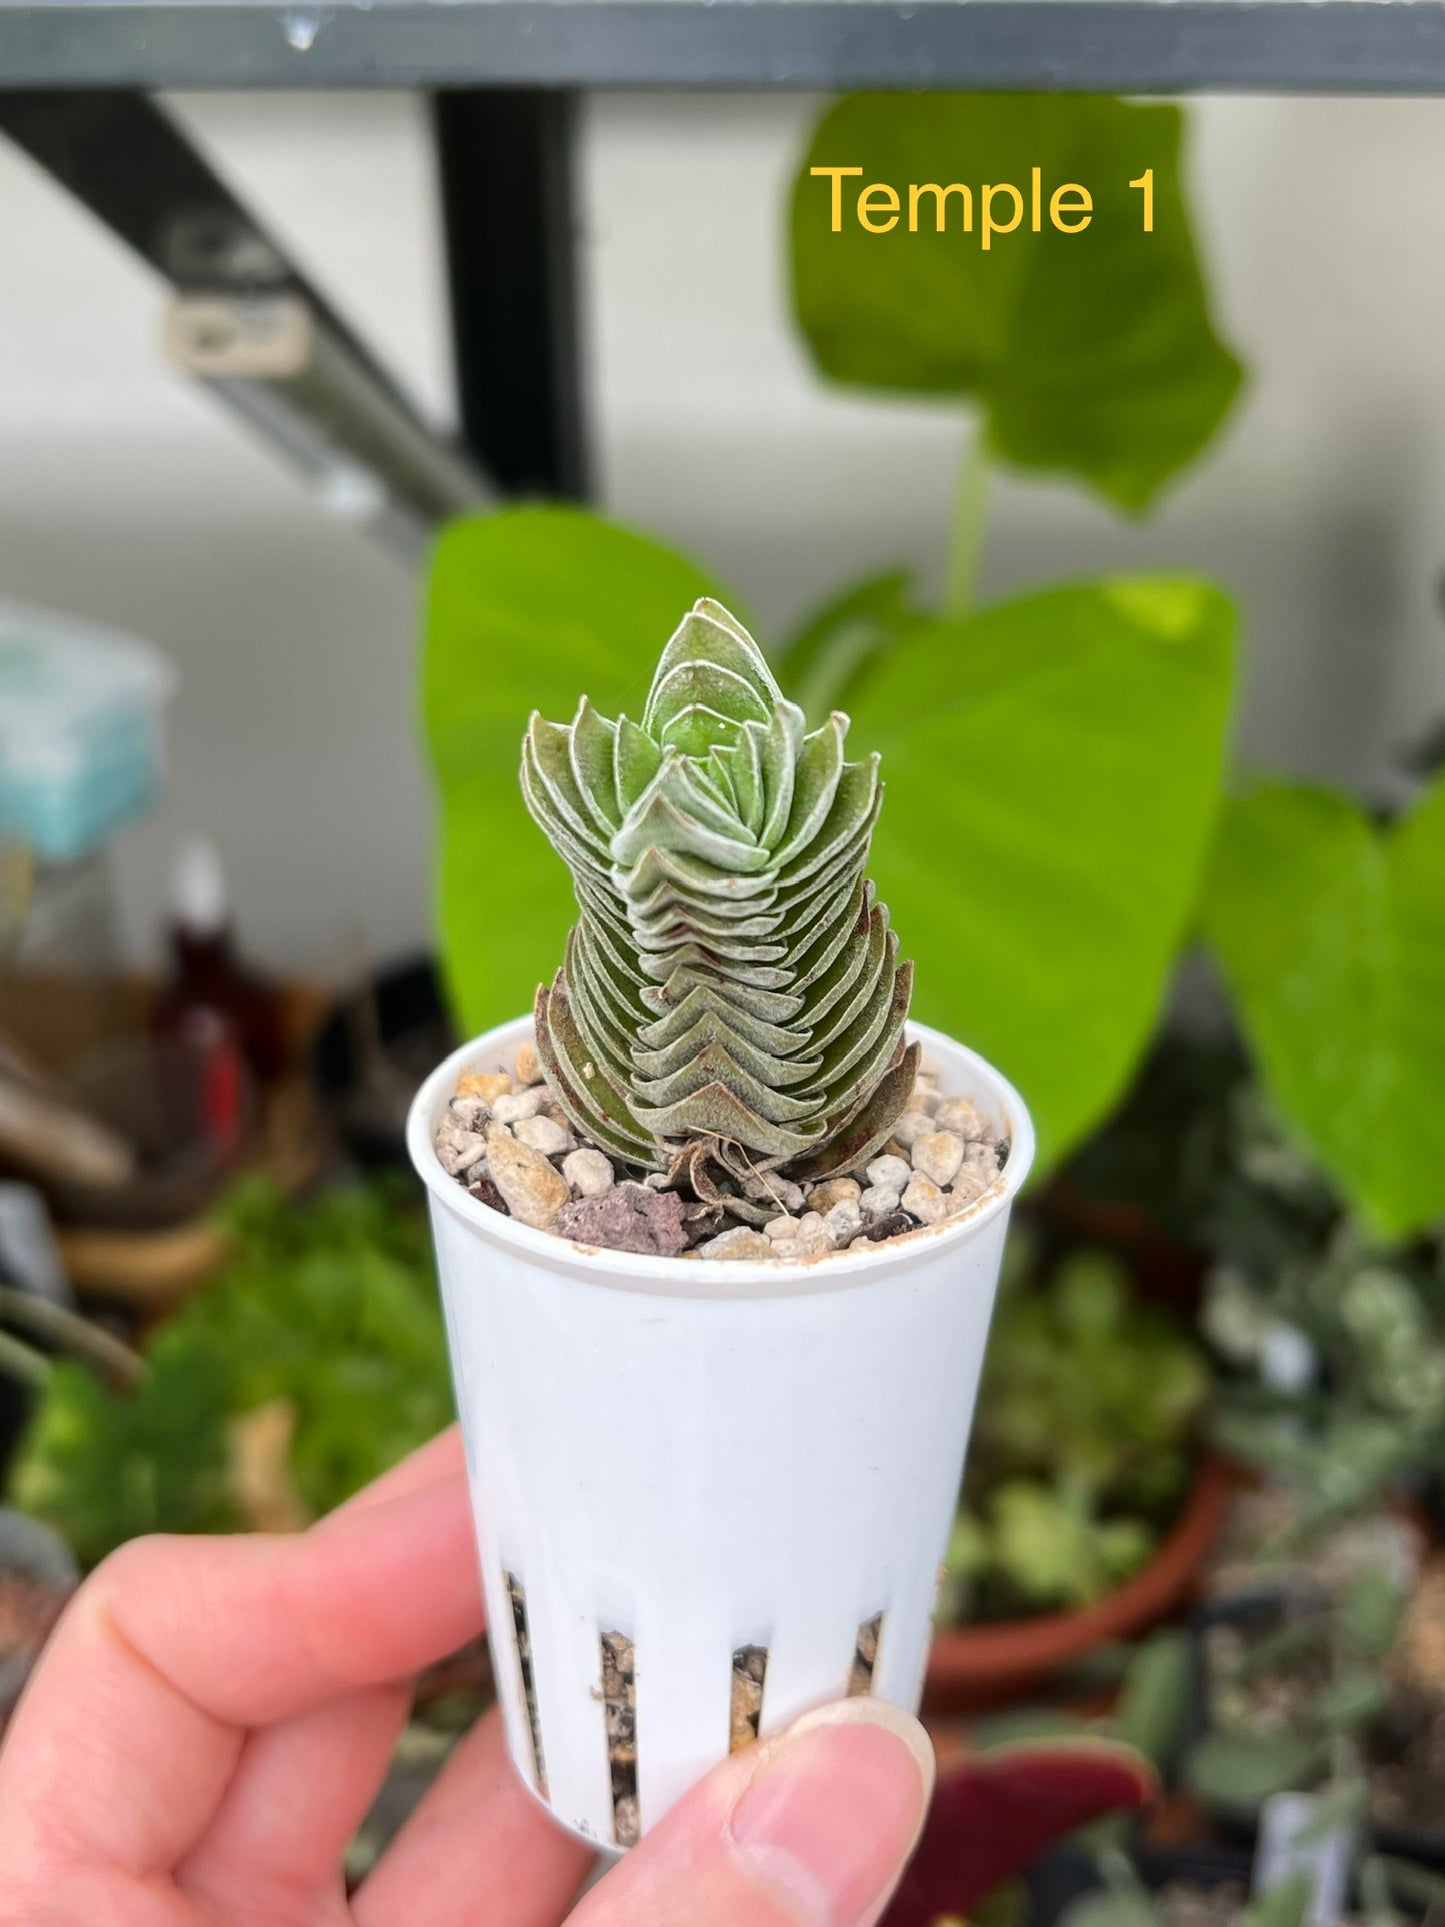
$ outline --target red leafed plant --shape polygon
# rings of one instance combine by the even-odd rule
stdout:
[[[1155,1793],[1156,1779],[1146,1759],[1129,1747],[1101,1739],[1017,1743],[982,1756],[965,1755],[942,1766],[921,1842],[880,1927],[933,1927],[964,1920],[972,1908],[1003,1882],[1027,1869],[1049,1844],[1106,1813],[1143,1807]]]

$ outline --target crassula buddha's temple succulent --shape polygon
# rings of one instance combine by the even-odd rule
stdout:
[[[881,796],[877,757],[845,761],[846,715],[836,712],[809,734],[802,711],[783,696],[754,640],[719,603],[702,599],[687,615],[662,654],[640,723],[602,718],[584,697],[571,725],[532,718],[523,748],[522,785],[532,814],[571,869],[579,912],[557,978],[537,993],[535,1042],[552,1093],[579,1131],[634,1168],[721,1167],[739,1177],[781,1168],[806,1179],[852,1169],[885,1141],[912,1092],[918,1049],[903,1042],[913,966],[897,961],[897,940],[864,872]]]

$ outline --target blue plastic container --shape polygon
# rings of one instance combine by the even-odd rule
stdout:
[[[151,644],[64,616],[0,602],[0,833],[27,843],[41,862],[65,864],[86,855],[151,808],[159,794],[163,753],[162,713],[175,684],[174,670]]]

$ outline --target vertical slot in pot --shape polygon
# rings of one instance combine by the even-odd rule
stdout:
[[[734,1752],[758,1738],[768,1655],[767,1647],[749,1644],[736,1649],[732,1656],[732,1672],[729,1751]]]
[[[532,1761],[537,1791],[543,1798],[547,1798],[548,1788],[541,1740],[524,1589],[515,1574],[505,1570],[503,1577],[511,1607],[516,1652],[526,1708],[532,1751]]]
[[[602,1689],[611,1784],[614,1842],[620,1849],[634,1845],[639,1837],[639,1811],[637,1795],[637,1751],[634,1641],[617,1631],[600,1634]]]
[[[854,1654],[848,1677],[847,1697],[865,1696],[871,1693],[884,1619],[883,1612],[878,1612],[862,1622],[858,1629]]]

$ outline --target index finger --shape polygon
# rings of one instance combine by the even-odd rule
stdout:
[[[380,1501],[400,1497],[446,1478],[455,1477],[466,1469],[460,1425],[454,1423],[337,1506],[331,1517],[363,1510]]]

